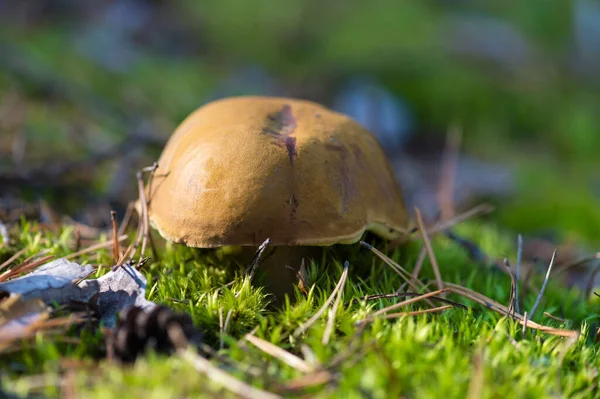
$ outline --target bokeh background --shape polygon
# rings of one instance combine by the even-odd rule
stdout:
[[[196,107],[219,97],[247,94],[282,95],[315,100],[352,116],[376,133],[388,153],[411,205],[419,205],[432,220],[437,214],[436,194],[449,130],[462,132],[454,185],[456,209],[463,210],[486,199],[498,208],[488,219],[502,229],[594,246],[600,238],[600,130],[600,3],[590,0],[469,1],[331,0],[208,0],[204,1],[124,0],[0,0],[0,220],[11,222],[25,215],[47,219],[49,214],[65,214],[91,226],[107,226],[110,208],[121,212],[136,195],[135,170],[153,164],[173,129]]]

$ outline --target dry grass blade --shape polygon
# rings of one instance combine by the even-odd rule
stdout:
[[[277,359],[291,367],[303,373],[311,373],[316,370],[306,362],[304,360],[293,354],[269,342],[250,334],[246,334],[245,339],[262,351]]]
[[[27,248],[23,248],[17,252],[7,260],[3,263],[0,266],[0,270],[1,270],[7,267],[13,262],[21,256],[27,251]]]
[[[416,286],[419,286],[424,289],[425,285],[418,280],[416,280],[414,284],[412,281],[412,275],[401,266],[383,253],[371,245],[363,241],[360,241],[360,244],[368,249],[386,264],[391,267],[393,271],[397,274],[413,289],[417,291],[420,289]]]
[[[242,398],[249,399],[272,399],[281,398],[281,396],[256,388],[236,378],[230,374],[219,368],[206,359],[189,350],[179,350],[178,352],[182,358],[192,365],[197,371],[207,376],[210,380]]]
[[[435,254],[434,252],[425,227],[420,210],[417,208],[415,208],[417,222],[424,244],[429,256],[436,280],[437,285],[440,290],[444,288],[443,282]],[[441,296],[444,297],[444,295]]]
[[[490,213],[495,209],[492,205],[488,204],[481,204],[477,206],[461,214],[460,214],[449,220],[440,222],[431,227],[427,232],[430,237],[435,234],[446,230],[473,217],[479,216]]]
[[[435,291],[430,292],[395,304],[384,308],[374,313],[374,317],[388,312],[389,311],[397,309],[423,300],[440,294],[449,290],[446,288]]]
[[[413,270],[411,281],[411,282],[415,284],[418,280],[419,274],[422,267],[424,263],[425,258],[427,255],[427,251],[424,245],[420,250],[419,255],[417,261]]]
[[[347,277],[349,266],[349,262],[345,261],[344,268],[341,276],[336,286],[329,297],[321,308],[308,320],[294,331],[293,336],[297,337],[300,335],[313,325],[322,315],[325,311],[330,305],[334,298],[336,294],[341,288],[345,283]]]
[[[367,296],[360,299],[368,301],[370,300],[387,299],[403,297],[414,297],[424,295],[420,293],[410,292],[398,292],[390,294],[379,294]],[[467,310],[470,308],[462,304],[440,297],[435,296],[430,298],[444,303],[452,305],[455,307]]]
[[[509,265],[508,259],[504,259],[503,266],[504,264],[505,268],[511,279],[511,286],[510,290],[509,299],[508,311],[513,314],[516,310],[515,307],[516,287],[517,285],[514,274],[510,268],[510,263]]]
[[[64,258],[68,260],[71,259],[102,249],[110,247],[113,245],[112,241],[109,241],[101,243],[95,244],[89,247],[77,252],[75,252],[69,255],[64,257]],[[128,237],[127,235],[123,235],[118,237],[118,241],[121,242],[127,239]]]
[[[553,315],[547,312],[543,312],[543,315],[551,319],[559,322],[566,323],[567,321],[567,320]]]
[[[141,260],[144,256],[145,252],[148,241],[149,231],[148,201],[145,195],[144,182],[142,172],[138,172],[136,176],[138,181],[139,197],[140,205],[142,210],[141,221],[143,227],[142,232],[142,239],[140,255]]]
[[[127,230],[131,221],[135,207],[134,202],[130,202],[127,207],[126,210],[125,214],[120,224],[120,225],[117,237],[118,236],[124,235]]]
[[[453,305],[446,305],[442,306],[433,308],[414,311],[401,312],[383,315],[379,315],[372,317],[366,318],[356,323],[357,324],[363,324],[374,321],[379,318],[386,319],[391,319],[398,318],[404,316],[415,316],[424,314],[435,313],[441,312],[448,309],[453,308]]]
[[[555,261],[556,257],[557,250],[555,249],[552,256],[550,263],[548,267],[546,275],[539,293],[533,306],[530,312],[530,319],[531,317],[532,319],[535,314],[540,303],[546,288],[549,278],[551,274],[552,268]]]
[[[347,278],[345,278],[340,289],[337,294],[335,301],[332,307],[329,311],[328,319],[324,333],[322,339],[322,344],[327,345],[332,334],[336,316],[343,294]]]
[[[559,336],[576,338],[580,335],[577,331],[571,330],[559,329],[538,324],[530,320],[528,320],[526,316],[516,313],[511,314],[507,307],[483,295],[465,287],[453,283],[445,282],[446,286],[454,293],[474,301],[505,316],[511,317],[516,320],[521,324],[527,327],[550,334]]]
[[[27,261],[13,268],[6,271],[0,275],[0,283],[20,274],[22,274],[32,270],[42,265],[48,261],[54,258],[54,255],[48,255],[43,257],[33,261],[34,260]]]

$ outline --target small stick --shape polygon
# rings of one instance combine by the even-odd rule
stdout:
[[[531,310],[530,314],[530,318],[533,319],[533,318],[545,291],[547,283],[549,279],[552,269],[556,256],[557,250],[555,249],[552,256],[542,287]]]
[[[335,295],[341,288],[345,283],[347,276],[349,267],[349,263],[347,260],[344,264],[344,268],[341,276],[336,286],[329,297],[321,308],[307,321],[296,329],[293,334],[294,337],[297,337],[313,325],[321,316],[329,306],[333,300]]]
[[[520,272],[522,260],[523,246],[523,242],[522,235],[518,234],[517,240],[518,244],[517,251],[516,278],[515,295],[515,302],[516,312],[520,314],[519,295],[519,290]]]
[[[522,330],[522,334],[524,338],[526,334],[527,322],[528,322],[527,311],[525,311],[523,317]]]
[[[433,249],[424,225],[421,213],[419,209],[415,207],[415,211],[418,225],[425,247],[427,250],[429,257],[436,279],[438,289],[442,290],[444,287],[439,268]],[[446,295],[442,295],[443,298]]]
[[[120,256],[119,255],[120,253],[118,237],[118,227],[116,217],[116,211],[112,210],[111,211],[110,213],[111,217],[113,236],[112,238],[113,242],[113,259],[115,265],[119,260]]]

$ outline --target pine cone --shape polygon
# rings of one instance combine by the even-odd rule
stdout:
[[[169,308],[165,306],[157,306],[147,310],[134,306],[124,309],[120,314],[119,320],[112,334],[112,349],[116,358],[122,362],[133,362],[141,354],[150,348],[158,353],[171,354],[178,348],[189,344],[199,346],[202,339],[202,331],[195,327],[189,314],[185,313],[175,313]]]

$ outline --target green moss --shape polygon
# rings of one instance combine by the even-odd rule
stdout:
[[[359,245],[328,249],[322,258],[307,265],[309,280],[313,283],[307,296],[296,289],[294,301],[287,300],[279,309],[268,308],[269,294],[240,276],[241,267],[222,254],[168,245],[161,251],[161,260],[144,269],[150,281],[149,299],[191,313],[195,322],[205,330],[207,343],[219,351],[220,334],[219,319],[231,311],[231,320],[220,355],[230,360],[226,370],[249,383],[272,391],[303,374],[239,339],[256,327],[256,335],[298,355],[306,345],[321,364],[329,364],[336,356],[346,354],[347,358],[333,369],[337,381],[309,389],[306,393],[316,397],[431,397],[464,398],[469,388],[474,355],[483,357],[484,398],[541,398],[556,395],[585,398],[597,393],[597,373],[600,366],[600,343],[594,343],[591,325],[598,323],[599,304],[582,300],[576,291],[567,291],[551,280],[541,308],[568,319],[567,326],[548,319],[539,310],[534,320],[552,326],[582,329],[582,336],[575,341],[529,331],[523,336],[520,325],[476,305],[473,311],[454,308],[440,314],[373,321],[358,337],[355,323],[372,311],[394,303],[399,299],[361,300],[364,295],[394,292],[401,284],[400,277]],[[223,394],[223,387],[199,374],[180,357],[167,358],[150,354],[132,366],[124,368],[104,362],[77,370],[74,383],[78,393],[89,398],[128,397],[212,397]],[[97,333],[80,335],[81,343],[77,345],[42,336],[34,343],[3,359],[4,369],[3,387],[23,394],[40,391],[51,397],[60,394],[57,385],[63,370],[59,360],[66,358],[88,361],[98,355],[103,340]],[[438,237],[433,242],[444,279],[465,285],[507,304],[510,285],[508,277],[486,266],[474,264],[463,250],[446,238]],[[337,312],[334,332],[328,344],[321,343],[328,312],[302,336],[295,338],[291,334],[322,305],[342,274],[341,259],[348,259],[351,265],[343,302]],[[489,225],[471,222],[458,227],[460,234],[473,240],[492,256],[514,256],[513,239]],[[69,229],[56,236],[48,233],[33,233],[34,226],[25,224],[14,248],[28,247],[24,257],[47,248],[58,256],[68,253]],[[420,247],[415,243],[388,253],[411,271]],[[531,307],[537,293],[530,293],[523,301],[526,310]],[[427,261],[421,274],[426,280],[434,278]],[[0,259],[7,257],[13,250],[0,249]],[[108,265],[108,254],[103,252],[100,259]],[[259,377],[251,377],[248,370],[259,371]],[[459,302],[472,305],[463,298],[451,297]],[[416,304],[407,309],[419,310],[422,305]],[[225,287],[234,278],[236,283]]]

